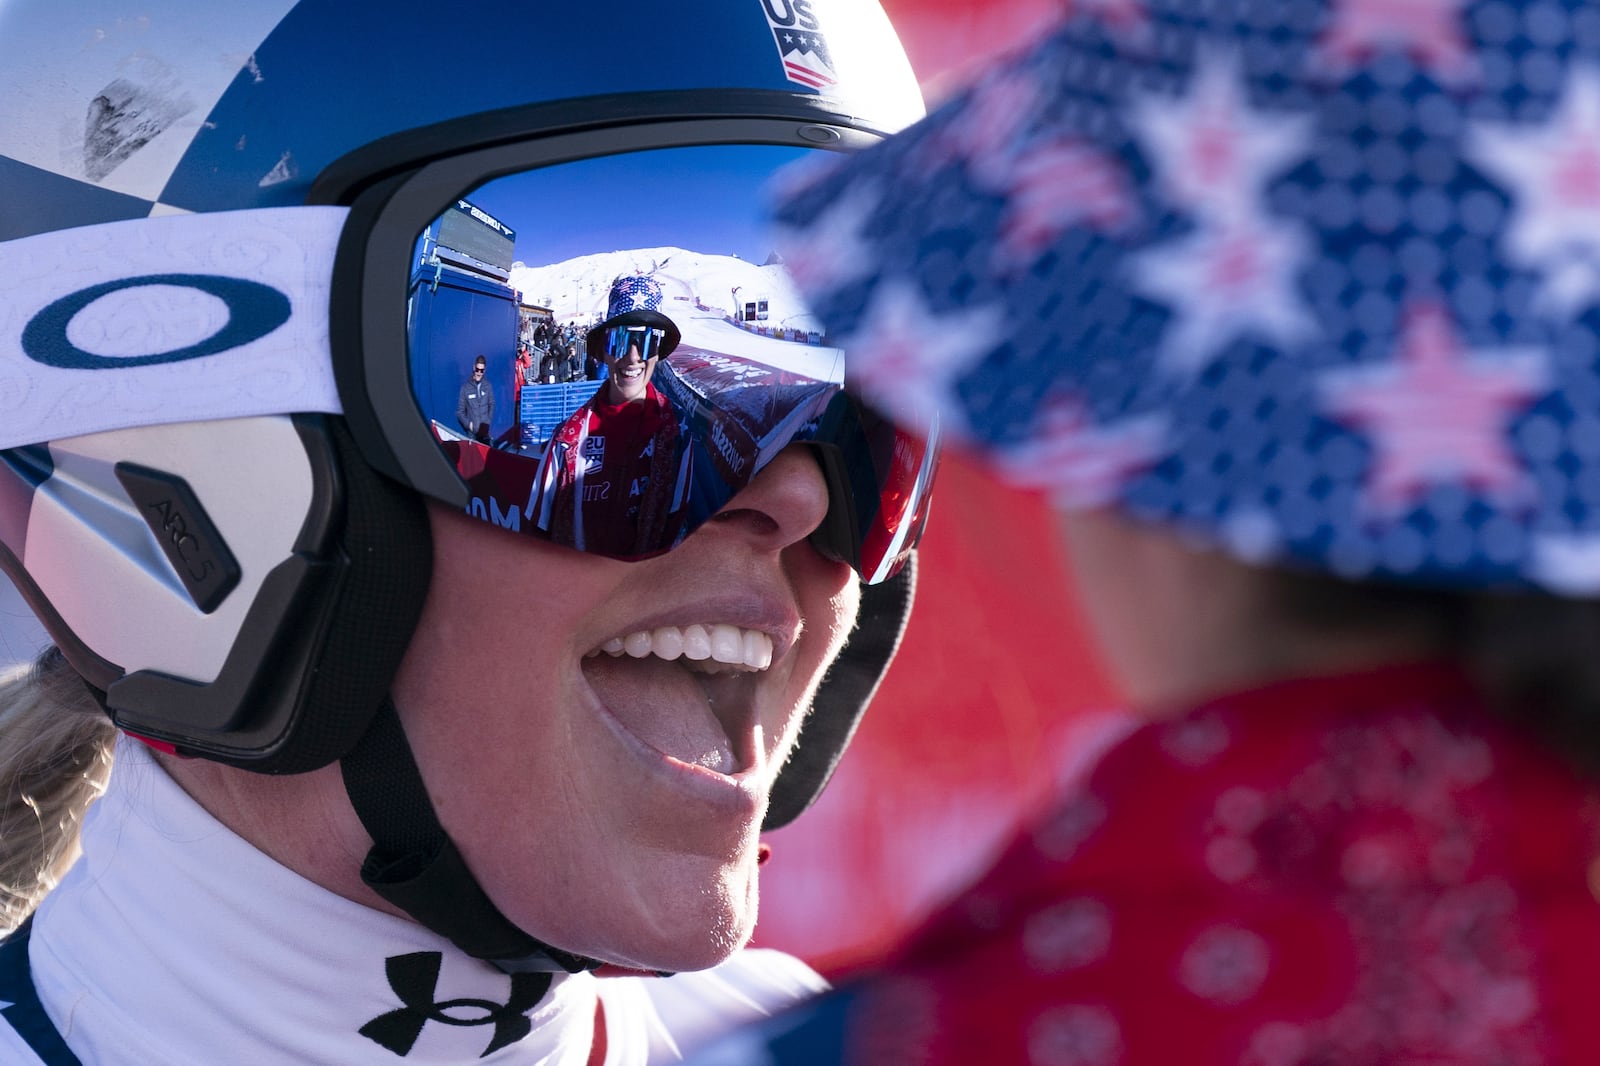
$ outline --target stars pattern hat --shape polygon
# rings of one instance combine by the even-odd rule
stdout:
[[[1341,575],[1467,587],[1532,586],[1569,596],[1600,594],[1600,9],[1582,0],[1094,0],[928,119],[870,152],[834,161],[787,184],[778,213],[784,252],[814,309],[849,353],[854,388],[901,420],[936,407],[950,436],[982,451],[1009,483],[1051,492],[1066,506],[1116,505],[1137,517],[1178,527],[1252,562],[1300,563]]]
[[[598,359],[603,348],[603,337],[606,330],[618,325],[641,325],[662,329],[665,334],[660,352],[662,358],[670,354],[680,341],[681,335],[677,326],[661,309],[664,299],[662,287],[655,278],[646,274],[618,275],[609,288],[606,319],[586,334],[586,345],[590,355]]]

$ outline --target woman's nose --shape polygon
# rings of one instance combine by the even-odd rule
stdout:
[[[719,528],[730,528],[754,540],[760,549],[776,551],[806,538],[821,524],[828,508],[828,491],[820,466],[807,445],[792,444],[781,452],[711,519]]]

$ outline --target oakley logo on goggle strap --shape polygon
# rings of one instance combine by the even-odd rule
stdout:
[[[130,427],[311,412],[337,414],[342,410],[328,343],[328,312],[333,264],[348,208],[294,207],[167,216],[103,223],[0,242],[8,263],[28,265],[7,275],[3,301],[14,324],[0,336],[0,421],[0,449]]]
[[[21,334],[22,351],[37,363],[69,370],[116,369],[186,361],[231,350],[263,338],[287,322],[291,313],[290,299],[276,288],[253,281],[217,275],[189,274],[155,274],[110,281],[73,292],[49,304],[30,319]],[[95,301],[120,291],[154,286],[192,289],[221,300],[228,310],[227,322],[208,337],[180,348],[134,356],[108,357],[83,350],[67,336],[72,321]]]
[[[663,329],[639,326],[616,326],[607,332],[607,352],[613,358],[624,358],[631,347],[639,350],[640,358],[646,360],[660,355],[660,349],[665,333]]]

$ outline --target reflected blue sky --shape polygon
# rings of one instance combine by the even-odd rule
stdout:
[[[531,267],[550,265],[579,256],[622,249],[676,246],[710,254],[735,255],[749,262],[762,263],[772,250],[767,220],[768,181],[776,170],[814,152],[808,149],[757,145],[736,145],[662,149],[577,161],[497,179],[467,194],[465,198],[513,228],[517,232],[516,259]]]

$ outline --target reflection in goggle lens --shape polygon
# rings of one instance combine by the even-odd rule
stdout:
[[[772,173],[808,153],[803,149],[747,144],[638,151],[538,168],[483,183],[443,210],[416,240],[408,303],[409,366],[413,393],[439,444],[471,491],[470,513],[513,531],[621,559],[643,558],[673,548],[739,493],[784,447],[810,445],[829,485],[830,511],[812,543],[873,582],[892,575],[921,534],[934,465],[934,449],[876,416],[843,391],[844,359],[800,300],[781,261],[765,243],[762,205]],[[488,365],[482,377],[470,372],[480,358]]]

